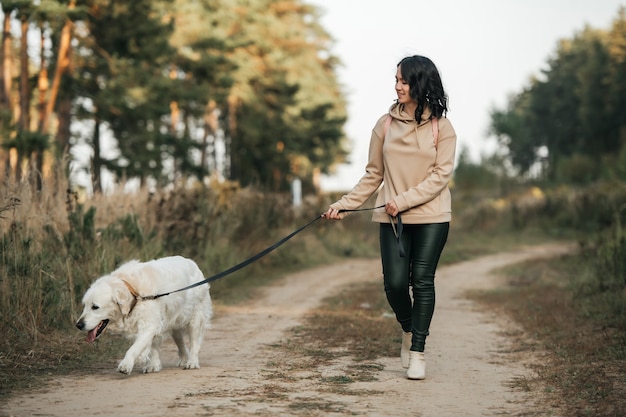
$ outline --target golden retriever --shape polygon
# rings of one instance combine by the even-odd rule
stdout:
[[[76,324],[79,330],[87,332],[87,342],[94,342],[106,328],[123,335],[134,341],[116,370],[124,374],[131,374],[136,362],[143,364],[143,372],[159,372],[162,368],[159,349],[163,336],[171,335],[178,348],[179,366],[185,369],[199,369],[199,352],[204,336],[205,329],[209,328],[212,315],[212,304],[208,284],[154,299],[141,299],[144,297],[174,291],[205,279],[195,261],[179,256],[172,256],[146,262],[133,261],[127,262],[111,273],[96,280],[85,293],[82,301],[84,309]]]

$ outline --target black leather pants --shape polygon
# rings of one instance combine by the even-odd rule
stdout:
[[[404,225],[402,234],[400,238],[406,254],[405,258],[399,255],[398,242],[394,230],[390,224],[380,223],[380,243],[385,292],[389,303],[395,314],[398,321],[405,332],[413,332],[411,350],[423,352],[435,306],[435,288],[434,284],[435,272],[448,235],[449,222],[429,224]],[[413,291],[413,303],[409,291],[410,285]]]

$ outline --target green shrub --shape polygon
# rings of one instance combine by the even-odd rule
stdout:
[[[556,169],[557,181],[569,184],[584,185],[588,184],[598,178],[598,172],[600,164],[596,162],[593,158],[587,155],[576,154],[566,158],[560,158]]]
[[[581,255],[585,260],[583,269],[578,277],[574,281],[574,291],[578,301],[589,314],[593,315],[595,319],[607,326],[617,328],[626,332],[626,240],[623,229],[615,229],[601,234],[593,241],[584,245]]]

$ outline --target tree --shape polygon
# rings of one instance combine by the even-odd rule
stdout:
[[[76,58],[76,71],[73,83],[77,113],[82,120],[92,120],[92,136],[88,140],[94,149],[93,164],[94,190],[101,190],[101,169],[105,167],[121,179],[139,178],[143,185],[149,177],[159,182],[163,179],[163,145],[166,141],[167,131],[163,129],[163,116],[169,112],[169,96],[174,87],[166,73],[169,57],[174,53],[168,42],[172,29],[163,13],[157,13],[159,2],[148,0],[136,0],[132,2],[117,0],[93,0],[86,3],[90,10],[85,16],[79,38],[81,51]],[[104,158],[100,150],[103,131],[109,133],[117,142],[118,156]]]
[[[535,162],[537,158],[537,149],[543,144],[541,139],[543,136],[532,135],[529,120],[529,115],[527,110],[529,101],[531,97],[528,91],[509,99],[509,108],[503,111],[497,110],[493,110],[491,114],[491,123],[490,130],[496,137],[499,145],[508,151],[507,156],[512,166],[515,170],[512,174],[521,175],[528,173]]]
[[[584,177],[577,173],[576,177],[588,181],[600,175],[614,175],[607,166],[621,151],[626,143],[625,137],[626,127],[624,113],[626,112],[624,62],[626,38],[624,11],[623,7],[610,32],[592,29],[587,27],[572,39],[560,41],[554,55],[548,62],[548,68],[544,70],[541,79],[532,80],[531,85],[510,100],[507,109],[493,111],[491,115],[491,129],[499,139],[501,146],[507,148],[511,164],[523,174],[528,173],[540,163],[543,175],[550,180],[558,180],[558,173],[586,170]],[[567,170],[559,169],[566,166]]]
[[[621,7],[618,14],[608,35],[607,47],[613,63],[609,67],[608,79],[610,80],[610,87],[608,91],[608,108],[611,116],[608,122],[608,127],[612,132],[617,132],[619,136],[618,140],[622,147],[623,152],[626,154],[626,50],[626,7]]]
[[[234,84],[229,97],[227,107],[229,146],[227,151],[231,163],[230,178],[246,184],[259,183],[271,189],[285,190],[293,176],[302,176],[306,184],[313,184],[314,172],[327,172],[332,165],[345,160],[346,153],[341,126],[345,120],[345,102],[338,86],[335,70],[338,60],[329,53],[330,37],[319,25],[316,9],[299,1],[254,0],[229,2],[234,12],[222,21],[230,38],[236,45],[229,57],[237,67],[233,74]],[[266,167],[269,160],[277,167],[270,176]]]
[[[218,155],[217,146],[218,137],[224,130],[220,123],[220,117],[227,106],[227,97],[233,82],[231,72],[236,68],[227,56],[233,49],[232,43],[219,28],[221,17],[224,11],[220,1],[211,0],[191,2],[184,0],[176,0],[174,10],[174,31],[169,42],[177,50],[172,62],[176,71],[172,71],[179,84],[172,104],[171,127],[173,144],[185,140],[195,149],[198,161],[193,166],[198,178],[215,173],[222,174],[224,170],[222,163],[223,156]]]
[[[56,1],[47,0],[36,3],[29,0],[15,0],[2,3],[4,31],[3,33],[1,71],[2,77],[0,98],[1,128],[3,134],[2,146],[15,154],[15,164],[12,168],[6,158],[4,172],[12,172],[17,181],[22,178],[22,165],[28,166],[30,177],[35,183],[37,188],[41,187],[40,179],[43,169],[43,155],[49,145],[48,141],[50,133],[49,121],[55,105],[61,78],[68,68],[67,60],[69,53],[72,22],[72,12],[75,7],[75,0],[70,0],[68,4],[62,4]],[[38,89],[39,89],[39,122],[36,127],[31,125],[31,98],[35,87],[31,80],[31,63],[28,56],[29,44],[28,34],[33,20],[38,21],[43,15],[48,20],[47,27],[52,32],[56,21],[61,21],[63,28],[59,43],[60,47],[56,50],[54,41],[49,51],[45,50],[44,36],[42,35]],[[19,21],[21,34],[19,50],[19,59],[17,63],[13,58],[13,51],[17,50],[11,35],[11,26]],[[52,84],[49,89],[48,73],[53,64],[44,58],[49,55],[59,57],[54,67],[54,76]]]

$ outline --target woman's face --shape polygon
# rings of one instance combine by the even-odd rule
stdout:
[[[407,81],[402,78],[401,69],[399,65],[397,68],[395,88],[398,98],[398,102],[402,104],[415,103],[415,102],[410,96],[409,91],[410,87]]]

